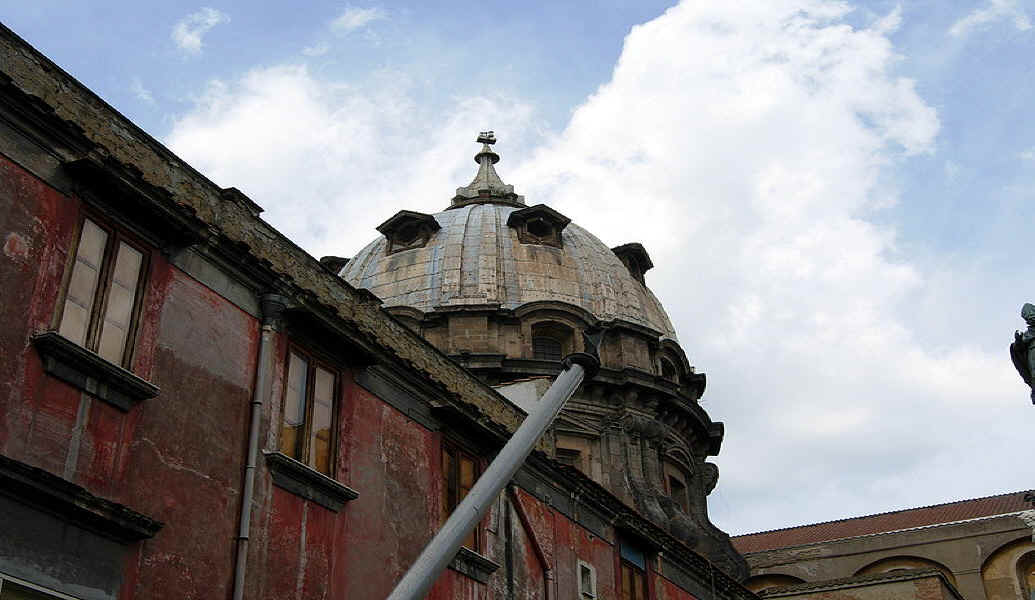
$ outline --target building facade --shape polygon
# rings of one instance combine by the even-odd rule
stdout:
[[[1035,591],[1035,497],[1030,490],[1007,494],[733,537],[734,545],[744,553],[752,572],[745,585],[763,597],[814,596],[856,598],[925,598],[933,594],[965,600],[1031,600]]]
[[[431,598],[572,598],[751,599],[753,595],[737,582],[748,570],[726,537],[707,521],[704,498],[718,476],[706,457],[717,454],[723,431],[697,404],[705,380],[689,366],[663,311],[642,282],[650,257],[637,245],[616,248],[595,264],[597,280],[613,288],[566,289],[560,298],[530,283],[504,302],[479,293],[512,285],[509,279],[470,278],[464,263],[506,259],[477,245],[474,221],[512,233],[542,271],[578,246],[601,255],[600,243],[545,206],[526,208],[489,170],[496,155],[487,144],[479,156],[479,177],[453,200],[468,226],[460,233],[447,218],[402,212],[382,226],[383,237],[353,260],[310,257],[260,218],[261,208],[239,191],[214,185],[10,31],[0,26],[0,414],[0,599],[384,598],[523,417],[566,353],[581,349],[580,332],[590,326],[608,328],[601,370],[501,495],[432,590]],[[450,302],[404,300],[360,277],[391,272],[397,293],[439,231],[463,240]],[[442,267],[458,255],[443,249]],[[483,203],[484,194],[508,201]]]
[[[645,272],[654,265],[641,243],[630,243],[612,249],[564,215],[543,204],[530,206],[497,174],[493,132],[483,132],[475,161],[479,168],[471,184],[457,189],[447,209],[434,215],[402,210],[377,227],[381,235],[339,270],[344,280],[385,300],[386,309],[414,331],[528,411],[559,370],[562,355],[583,350],[583,332],[603,331],[600,372],[570,400],[547,437],[546,454],[573,467],[731,573],[747,574],[741,558],[708,518],[706,498],[718,480],[718,467],[706,460],[720,451],[723,425],[712,421],[699,403],[707,379],[689,363],[665,311],[645,283]]]

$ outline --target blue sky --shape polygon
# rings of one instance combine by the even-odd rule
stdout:
[[[131,119],[221,185],[239,187],[267,209],[263,216],[314,254],[352,255],[376,235],[373,227],[401,208],[431,212],[445,208],[454,189],[473,177],[474,136],[482,129],[496,129],[502,176],[532,203],[547,202],[612,245],[640,240],[657,265],[646,279],[667,307],[690,359],[710,378],[704,406],[728,428],[710,513],[719,526],[737,533],[1023,489],[1035,473],[1027,458],[1035,412],[1005,353],[1024,301],[1035,301],[1035,267],[1029,259],[1035,185],[1035,62],[1035,3],[1028,0],[823,2],[819,0],[667,3],[652,2],[308,3],[302,8],[281,3],[72,3],[43,1],[5,5],[3,22]]]

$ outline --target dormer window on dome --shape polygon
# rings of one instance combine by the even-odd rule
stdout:
[[[441,227],[432,215],[411,211],[402,210],[375,228],[387,238],[388,244],[386,254],[417,248],[425,246],[435,232]]]
[[[654,266],[645,248],[639,243],[628,243],[611,249],[622,262],[633,277],[641,283],[645,284],[644,274]]]
[[[568,217],[542,204],[512,212],[508,218],[507,225],[517,230],[519,241],[526,244],[550,245],[558,248],[562,247],[562,233],[564,229],[571,221]]]

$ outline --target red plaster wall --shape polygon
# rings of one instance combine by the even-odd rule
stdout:
[[[33,333],[53,328],[58,299],[83,206],[77,199],[64,196],[5,158],[0,156],[0,240],[4,253],[0,266],[0,454],[47,470],[85,487],[91,493],[119,502],[165,523],[165,528],[154,538],[129,549],[122,598],[166,598],[173,589],[177,598],[218,598],[226,595],[230,578],[246,430],[245,421],[254,373],[258,326],[254,319],[172,266],[158,251],[152,251],[131,370],[161,387],[160,395],[124,412],[42,372],[41,360],[29,341]]]
[[[0,258],[0,350],[0,444],[0,453],[37,466],[63,465],[65,453],[61,442],[73,423],[77,408],[77,394],[66,393],[50,407],[39,407],[37,394],[41,381],[42,365],[29,343],[31,333],[49,328],[54,314],[54,305],[77,222],[78,202],[61,195],[4,157],[0,155],[0,245],[4,254]],[[34,437],[42,445],[39,450],[30,450],[29,441]]]
[[[352,386],[344,407],[343,455],[339,460],[341,480],[360,492],[360,498],[350,503],[346,509],[348,543],[342,548],[345,579],[344,597],[360,599],[381,599],[389,593],[437,529],[439,518],[441,468],[439,450],[439,435],[425,429],[359,386]]]
[[[652,582],[656,600],[696,600],[696,597],[676,585],[662,576],[658,575],[653,575]]]
[[[156,537],[129,547],[120,598],[222,599],[230,597],[248,420],[260,334],[258,321],[169,263],[158,251],[152,252],[131,370],[162,388],[160,394],[125,413],[43,373],[40,359],[28,340],[33,332],[50,329],[81,210],[79,201],[59,193],[0,156],[0,348],[0,454],[43,468],[166,524]],[[261,459],[254,500],[246,598],[339,598],[380,600],[389,593],[439,526],[441,434],[424,428],[355,383],[351,372],[345,371],[341,388],[336,478],[361,493],[338,514],[272,485]],[[616,598],[615,548],[524,491],[516,490],[512,512],[518,597],[526,600],[576,597],[578,559],[596,566],[599,598]],[[503,568],[488,587],[447,569],[429,595],[433,600],[484,600],[506,588]],[[265,408],[261,446],[275,449],[288,336],[275,336],[273,402]],[[653,578],[659,600],[691,598],[663,578]],[[503,564],[503,536],[485,534],[488,557]],[[504,527],[503,515],[495,515],[496,528]]]

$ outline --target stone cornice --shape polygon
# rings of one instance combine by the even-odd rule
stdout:
[[[137,402],[157,396],[160,390],[157,386],[114,364],[94,353],[63,337],[56,332],[50,331],[34,335],[32,341],[41,357],[45,372],[74,386],[124,411],[129,411]]]
[[[280,452],[263,452],[274,484],[293,493],[316,503],[335,512],[341,511],[346,502],[359,498],[359,493],[339,482]]]
[[[153,537],[162,527],[162,523],[130,509],[123,505],[95,496],[83,488],[48,472],[0,454],[0,493],[26,503],[36,508],[50,512],[71,523],[122,543],[128,543]]]

